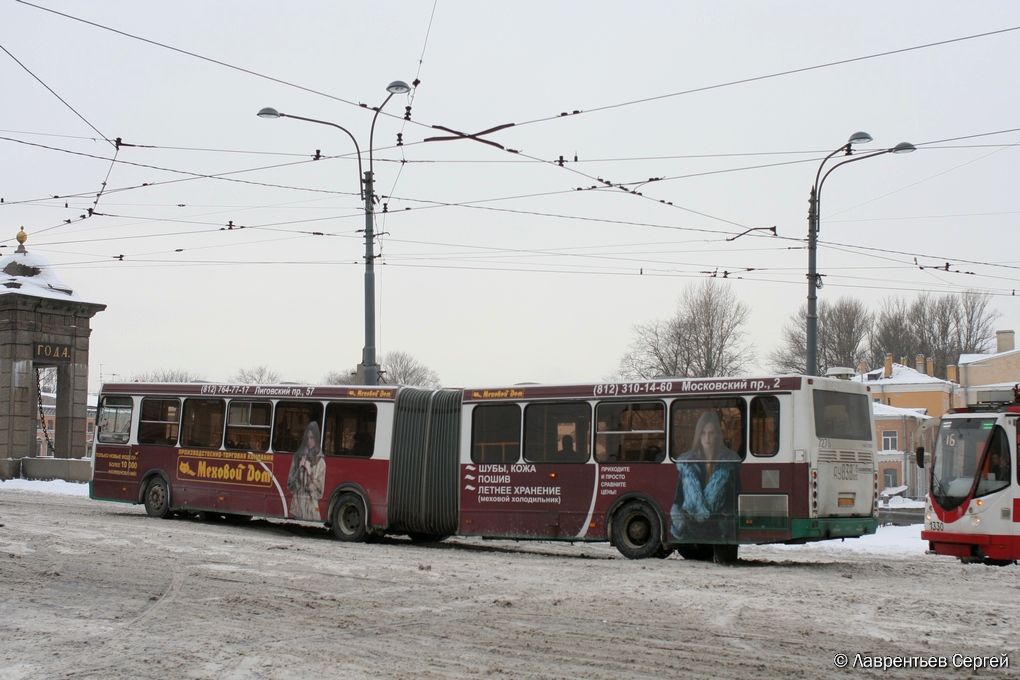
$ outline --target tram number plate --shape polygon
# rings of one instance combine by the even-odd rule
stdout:
[[[945,531],[943,522],[936,520],[932,520],[930,524],[931,524],[931,531]]]

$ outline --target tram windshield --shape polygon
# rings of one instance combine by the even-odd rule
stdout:
[[[953,509],[973,495],[980,496],[1006,488],[1010,483],[1010,459],[1007,439],[1002,429],[996,426],[994,418],[975,417],[944,419],[940,427],[933,460],[931,490],[935,501],[945,509]]]

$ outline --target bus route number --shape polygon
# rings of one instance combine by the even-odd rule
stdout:
[[[629,383],[602,384],[594,386],[594,396],[620,396],[650,394],[668,393],[672,391],[673,387],[673,382]]]

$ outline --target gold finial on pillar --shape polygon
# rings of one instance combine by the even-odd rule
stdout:
[[[27,234],[22,226],[16,237],[19,244],[19,246],[16,252],[22,253],[26,252],[24,245],[28,238]]]

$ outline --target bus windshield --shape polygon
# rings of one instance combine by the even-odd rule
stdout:
[[[1006,440],[1001,428],[996,428],[994,418],[975,417],[946,419],[941,423],[933,459],[932,472],[932,494],[937,503],[944,509],[953,509],[962,504],[973,493],[983,495],[1003,488],[1009,484],[1009,453]]]

